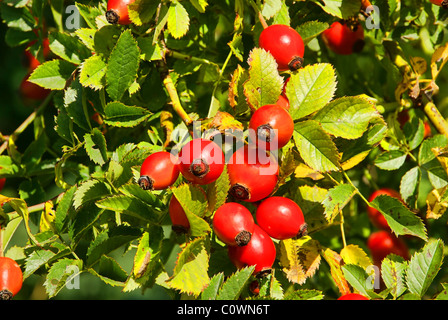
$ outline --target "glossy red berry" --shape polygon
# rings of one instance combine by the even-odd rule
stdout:
[[[276,249],[272,240],[266,232],[262,230],[259,226],[255,225],[254,231],[251,239],[247,245],[243,246],[228,246],[228,255],[233,264],[238,268],[242,268],[248,266],[255,266],[254,274],[270,272],[276,257]]]
[[[174,184],[179,175],[179,170],[177,164],[177,158],[169,152],[165,151],[159,151],[148,156],[143,163],[140,170],[140,176],[138,183],[143,190],[163,190]]]
[[[128,5],[136,1],[134,0],[108,0],[107,6],[106,19],[111,24],[130,25],[131,21],[129,16]]]
[[[307,228],[301,208],[292,200],[286,197],[272,196],[262,201],[259,205],[256,211],[256,220],[258,225],[271,237],[280,240],[288,239],[296,237],[300,237],[306,234]]]
[[[394,235],[390,232],[385,230],[381,230],[373,233],[368,237],[367,245],[371,253],[374,264],[380,265],[382,261],[386,256],[390,254],[394,254],[402,257],[406,260],[410,258],[408,248],[404,241]]]
[[[390,230],[390,228],[388,224],[386,219],[382,213],[376,209],[371,207],[367,207],[367,211],[369,218],[372,223],[372,224],[378,228],[385,230]],[[398,199],[402,202],[401,197],[399,192],[395,190],[388,188],[383,188],[373,192],[368,199],[369,202],[371,202],[377,197],[381,195],[387,195]]]
[[[213,217],[213,229],[218,238],[227,245],[234,246],[246,246],[250,240],[255,227],[253,216],[249,210],[241,204],[233,202],[228,202],[219,207],[216,211]]]
[[[270,52],[278,64],[278,70],[283,71],[290,70],[294,71],[302,67],[304,51],[304,43],[299,33],[288,25],[276,24],[266,27],[261,33],[259,39],[259,46],[265,50]]]
[[[23,281],[23,275],[20,267],[17,262],[10,258],[6,257],[0,257],[0,300],[10,300],[21,290]]]
[[[187,233],[190,228],[190,224],[186,214],[183,208],[177,199],[173,194],[172,196],[169,205],[169,214],[172,224],[172,229],[177,233]]]
[[[347,294],[341,296],[336,300],[369,300],[368,298],[360,294],[354,293],[351,293]]]
[[[249,129],[251,129],[251,138],[256,143],[258,147],[268,150],[272,150],[281,148],[288,143],[292,136],[294,131],[294,123],[292,118],[288,111],[283,107],[276,104],[269,104],[261,107],[254,112],[249,123]]]
[[[336,21],[331,25],[329,29],[325,30],[322,34],[322,38],[326,45],[334,52],[338,54],[345,55],[349,55],[355,52],[360,52],[364,45],[364,31],[361,25],[357,24],[353,26],[349,26],[347,23]]]
[[[6,181],[6,178],[0,178],[0,193],[3,189]]]
[[[199,138],[190,141],[183,147],[179,153],[179,168],[181,173],[185,179],[195,184],[203,185],[208,184],[216,180],[220,176],[224,169],[225,163],[225,157],[221,147],[214,142],[210,140]]]
[[[246,145],[235,152],[231,157],[227,166],[229,178],[231,186],[229,192],[231,196],[240,201],[255,202],[267,197],[274,191],[278,181],[278,172],[279,170],[278,163],[272,155],[267,155],[266,151]]]

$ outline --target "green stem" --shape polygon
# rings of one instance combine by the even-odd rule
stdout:
[[[173,51],[167,48],[165,48],[165,55],[179,60],[190,61],[196,62],[200,64],[205,64],[219,66],[220,65],[207,59],[196,57],[191,55],[187,55],[176,51]]]
[[[214,107],[213,109],[214,104],[213,102],[215,98],[215,94],[219,84],[223,76],[223,74],[230,60],[233,55],[231,49],[223,65],[220,70],[218,79],[215,84],[212,94],[212,99],[210,103],[208,114],[208,118],[210,118],[214,116],[216,114],[217,110],[216,111]]]
[[[369,207],[371,206],[369,201],[365,198],[359,190],[353,183],[344,170],[342,172],[345,178],[350,185],[354,188],[356,192],[361,198]]]
[[[341,235],[343,243],[343,246],[346,247],[347,245],[345,233],[344,226],[344,216],[342,210],[341,210],[340,214],[340,218],[341,224],[340,222]]]
[[[165,62],[163,60],[158,62],[158,68],[164,85],[168,93],[171,100],[173,109],[187,126],[190,127],[193,122],[192,118],[188,114],[184,109],[181,104],[177,91],[168,69]]]

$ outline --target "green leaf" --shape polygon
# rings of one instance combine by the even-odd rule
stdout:
[[[373,105],[367,100],[359,96],[357,97],[345,97],[337,99],[329,103],[314,116],[313,119],[319,122],[326,132],[334,136],[349,139],[355,139],[360,138],[367,129],[371,120],[379,115]]]
[[[201,300],[216,300],[218,292],[221,287],[221,286],[224,281],[224,275],[221,271],[220,273],[215,274],[210,281],[209,285],[207,286],[201,294]]]
[[[206,221],[202,219],[207,212],[208,204],[205,193],[199,186],[191,185],[187,184],[184,184],[172,189],[173,194],[177,199],[181,205],[185,212],[190,224],[190,230],[191,236],[202,236],[207,233],[211,231],[210,225]]]
[[[395,299],[402,295],[406,290],[405,280],[404,278],[406,273],[407,263],[402,257],[392,254],[390,254],[382,261],[381,266],[381,275],[384,282],[387,288],[390,289],[390,292]]]
[[[306,45],[309,41],[310,41],[318,36],[324,31],[329,28],[329,24],[325,22],[315,21],[308,21],[296,27],[296,31],[301,35],[302,39]]]
[[[99,260],[101,256],[106,255],[112,251],[136,239],[142,235],[139,229],[133,227],[123,226],[119,226],[114,228],[106,230],[99,234],[95,239],[90,245],[87,251],[87,260],[86,264],[90,266]]]
[[[248,62],[249,66],[249,77],[244,84],[244,94],[248,102],[252,109],[257,109],[266,104],[272,104],[276,102],[282,91],[283,82],[283,78],[279,75],[276,61],[270,53],[260,48],[254,48],[249,54]]]
[[[110,257],[106,256],[102,256],[99,261],[97,271],[89,267],[88,271],[100,279],[105,283],[111,286],[123,286],[128,276],[128,274],[123,269],[117,262],[116,260]]]
[[[50,250],[47,250],[39,249],[32,252],[27,256],[25,264],[25,269],[23,273],[23,277],[26,279],[27,278],[37,270],[41,267],[49,262],[56,254]]]
[[[76,30],[75,29],[75,34],[86,47],[92,51],[94,51],[94,40],[95,34],[97,30],[96,29],[86,28],[80,28]]]
[[[201,13],[204,13],[206,8],[208,5],[207,0],[190,0],[191,4]]]
[[[120,100],[136,79],[140,60],[140,52],[136,40],[134,39],[130,30],[125,30],[120,36],[109,57],[106,74],[106,84],[107,82],[106,90],[112,100]]]
[[[342,266],[343,274],[345,278],[352,287],[361,294],[367,297],[369,296],[368,291],[372,289],[373,287],[371,280],[369,276],[364,268],[358,265],[352,264],[346,264]]]
[[[147,119],[151,116],[151,112],[144,108],[135,106],[128,106],[123,104],[119,102],[111,102],[106,105],[104,122],[109,125],[117,127],[134,127],[141,123]]]
[[[334,171],[338,171],[340,166],[339,164],[340,156],[334,143],[328,135],[322,128],[319,123],[313,120],[308,120],[306,121],[295,123],[294,139],[295,143],[302,158],[307,165],[316,171],[323,172]]]
[[[402,235],[412,235],[420,238],[426,241],[427,239],[426,229],[421,219],[415,214],[405,207],[401,201],[393,197],[386,195],[380,195],[369,204],[382,213],[391,229],[397,236]]]
[[[107,60],[121,35],[121,29],[116,25],[105,25],[95,32],[93,41],[94,47],[93,51],[98,55],[100,55],[106,60]]]
[[[308,65],[292,74],[286,86],[286,95],[289,100],[290,106],[290,113],[294,120],[300,119],[321,109],[332,99],[336,89],[336,77],[334,67],[327,63],[318,63],[320,64]]]
[[[90,28],[95,29],[97,28],[96,21],[96,19],[98,16],[103,14],[101,10],[98,7],[94,6],[89,6],[81,3],[75,2],[75,4],[80,14],[89,26]]]
[[[129,17],[133,24],[140,26],[150,22],[156,12],[158,7],[160,3],[159,1],[147,0],[137,0],[128,5]]]
[[[179,255],[174,270],[173,276],[168,279],[167,283],[170,288],[177,289],[182,293],[186,293],[197,296],[207,287],[210,282],[210,279],[208,275],[209,255],[207,251],[205,239],[201,238],[198,238],[188,243]]]
[[[233,53],[238,60],[242,62],[244,58],[243,54],[244,54],[243,42],[242,35],[239,33],[235,33],[232,39],[228,44]]]
[[[95,179],[91,179],[84,182],[80,185],[77,188],[74,195],[73,201],[74,208],[77,209],[88,202],[95,201],[104,197],[110,195],[111,191],[110,187],[105,183],[101,181]]]
[[[413,150],[417,148],[422,142],[424,139],[424,124],[422,120],[416,117],[412,117],[410,121],[406,122],[403,128],[403,132],[405,136],[409,150]]]
[[[90,117],[91,116],[89,112],[93,112],[93,110],[88,108],[86,103],[87,91],[90,89],[83,88],[78,79],[75,79],[70,85],[64,92],[64,106],[67,113],[71,120],[84,130],[88,132],[91,130]],[[75,134],[74,132],[71,134]]]
[[[250,279],[253,273],[255,266],[247,266],[249,267],[242,268],[238,270],[233,274],[229,276],[222,286],[218,293],[217,300],[234,300],[238,299],[245,285],[247,285],[248,280]]]
[[[3,3],[1,5],[1,17],[3,22],[10,28],[18,30],[25,32],[33,30],[35,23],[34,19],[30,11],[25,8],[20,8],[7,5]]]
[[[428,243],[417,253],[413,255],[409,263],[406,274],[406,283],[410,292],[421,297],[425,294],[429,287],[432,283],[442,265],[444,254],[443,255],[444,245],[441,239],[430,239]]]
[[[168,12],[167,28],[169,32],[174,38],[178,39],[182,37],[186,34],[189,29],[190,21],[189,15],[187,11],[181,3],[176,0],[171,2]]]
[[[54,31],[49,34],[50,49],[53,53],[57,55],[63,59],[74,64],[79,65],[84,59],[88,58],[91,54],[90,50],[82,43],[76,38],[65,33]]]
[[[443,289],[434,299],[435,300],[448,300],[448,284],[446,283],[441,283],[441,285]]]
[[[70,282],[72,277],[79,276],[78,272],[82,269],[82,260],[68,259],[62,259],[52,265],[47,275],[46,280],[44,284],[46,291],[50,298],[51,298],[57,295],[61,289],[63,289],[66,284]]]
[[[102,132],[98,128],[94,128],[91,134],[87,134],[84,136],[85,144],[85,149],[90,159],[95,163],[101,165],[105,164],[108,159],[107,152],[107,147],[105,138]]]
[[[85,203],[85,204],[77,209],[72,222],[69,226],[69,233],[70,238],[74,245],[79,241],[86,231],[90,229],[95,222],[100,218],[104,211],[104,209],[98,208],[95,203],[90,201]]]
[[[218,179],[213,182],[208,186],[207,190],[208,208],[210,213],[212,213],[216,210],[223,204],[224,204],[226,200],[228,195],[228,191],[230,188],[230,182],[229,177],[227,171],[227,167],[225,167],[222,173],[218,178]]]
[[[375,165],[381,169],[384,170],[396,170],[400,168],[405,162],[407,157],[407,154],[400,150],[393,150],[391,151],[386,151],[380,154],[375,160]]]
[[[338,18],[343,19],[347,19],[356,15],[359,11],[361,7],[361,2],[358,0],[355,1],[351,0],[324,0],[320,1],[313,1],[317,4],[326,12]]]
[[[321,291],[317,290],[301,289],[289,293],[285,296],[284,300],[321,300],[324,298],[324,294]]]
[[[138,45],[141,51],[141,59],[144,60],[148,61],[161,60],[163,57],[163,51],[162,44],[158,43],[159,42],[153,43],[153,42],[151,38],[147,37],[140,37],[136,40],[138,41]]]
[[[29,81],[47,89],[58,90],[63,90],[66,86],[68,78],[69,79],[76,68],[77,67],[73,64],[64,60],[56,59],[41,64],[35,69],[29,78]]]
[[[125,195],[118,194],[116,195],[110,196],[96,202],[96,205],[100,208],[129,215],[149,222],[155,223],[159,223],[162,217],[161,212],[155,210],[152,206],[147,204],[136,198]]]
[[[265,0],[264,3],[262,11],[262,15],[267,19],[269,19],[275,16],[280,10],[282,6],[282,1],[280,0]]]
[[[400,193],[403,200],[408,203],[412,200],[414,203],[417,199],[418,195],[418,188],[420,183],[421,175],[421,169],[417,166],[416,166],[405,173],[402,177],[400,183]]]
[[[420,166],[422,166],[429,163],[436,158],[433,152],[432,153],[432,148],[442,148],[448,145],[448,138],[444,135],[438,134],[436,135],[423,141],[420,147],[418,157],[418,161]]]
[[[339,212],[345,207],[355,194],[356,190],[350,185],[346,184],[341,184],[329,190],[322,204],[326,208],[324,213],[327,221],[332,222]]]
[[[56,215],[54,222],[55,227],[58,233],[62,231],[71,210],[73,210],[73,202],[74,194],[77,188],[75,185],[68,190],[66,191],[60,200],[57,206],[55,215]]]
[[[135,278],[140,278],[146,275],[151,274],[155,267],[155,262],[157,265],[160,253],[163,237],[163,229],[159,226],[151,226],[148,231],[144,233],[139,242],[136,253],[134,259],[133,274]]]
[[[448,144],[448,139],[445,135],[437,134],[431,138],[424,140],[420,146],[418,157],[418,161],[421,168],[427,171],[429,179],[432,185],[435,189],[439,189],[445,187],[448,183],[448,175],[445,169],[443,168],[432,150],[434,148],[445,148]]]
[[[103,88],[105,84],[105,77],[107,66],[103,59],[98,55],[94,55],[84,61],[81,66],[80,71],[80,76],[79,80],[81,84],[85,87],[89,87],[95,90],[98,90]]]

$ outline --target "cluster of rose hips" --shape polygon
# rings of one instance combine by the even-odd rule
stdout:
[[[15,260],[8,257],[0,257],[0,300],[10,300],[21,290],[23,281],[23,275],[22,271],[20,267]]]
[[[177,157],[166,151],[157,152],[148,156],[142,164],[138,184],[145,190],[161,190],[173,185],[181,174],[190,184],[207,185],[217,180],[222,173],[226,164],[230,184],[229,191],[229,201],[218,208],[213,216],[213,230],[217,238],[227,246],[229,257],[236,267],[255,266],[254,273],[260,273],[271,269],[276,257],[276,249],[273,239],[283,240],[303,236],[306,232],[306,225],[301,208],[293,200],[279,196],[272,196],[278,183],[279,164],[270,152],[285,146],[293,136],[294,122],[287,109],[288,103],[282,105],[276,104],[265,105],[254,111],[248,124],[249,134],[248,142],[234,152],[226,163],[226,157],[220,146],[212,140],[201,138],[192,139],[181,148]],[[263,30],[259,39],[260,47],[271,53],[277,62],[279,71],[296,70],[302,66],[304,46],[301,36],[292,28],[285,25],[272,25]],[[176,197],[172,195],[169,205],[169,213],[175,231],[187,231],[190,225],[184,210]],[[254,218],[249,209],[237,201],[258,204]],[[273,39],[277,45],[272,46]],[[278,100],[287,102],[286,98]]]
[[[228,171],[231,185],[230,192],[243,201],[252,202],[262,200],[258,206],[254,218],[251,212],[243,205],[237,202],[231,201],[224,204],[217,209],[213,217],[213,229],[219,240],[228,245],[228,253],[231,260],[237,267],[255,265],[255,273],[271,268],[276,256],[275,246],[271,238],[282,240],[301,236],[306,233],[306,225],[301,208],[293,201],[285,197],[275,196],[269,196],[277,182],[277,169],[273,174],[265,176],[261,175],[259,165],[247,163],[247,158],[243,158],[243,162],[236,162],[240,150],[246,155],[247,146],[234,153],[235,163],[228,163]],[[198,138],[190,141],[181,149],[177,157],[166,151],[157,152],[148,156],[142,164],[138,184],[145,190],[161,190],[173,185],[178,178],[180,174],[192,184],[205,185],[214,181],[222,174],[225,164],[224,152],[214,141]],[[173,230],[186,232],[190,226],[187,215],[174,194],[169,201],[169,213],[173,226]],[[273,185],[264,185],[265,179]],[[247,178],[250,183],[245,183]]]

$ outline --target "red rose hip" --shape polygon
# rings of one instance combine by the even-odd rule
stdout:
[[[325,30],[322,34],[322,38],[326,45],[334,52],[341,55],[349,55],[355,52],[360,52],[364,45],[364,31],[361,25],[359,24],[351,26],[343,22],[336,21],[331,25],[329,29]]]
[[[224,169],[225,163],[225,157],[221,147],[214,142],[210,140],[199,138],[197,138],[190,141],[184,146],[182,148],[179,154],[179,170],[186,180],[196,184],[203,185],[208,184],[216,180],[220,176]]]
[[[258,225],[271,237],[280,240],[288,239],[301,236],[306,235],[307,228],[301,208],[292,200],[286,197],[272,196],[262,201],[258,207],[256,213],[256,220]]]
[[[254,274],[270,272],[276,257],[276,249],[272,240],[266,232],[261,229],[258,225],[255,225],[254,231],[251,239],[247,245],[243,246],[228,246],[228,255],[233,264],[238,268],[242,268],[248,266],[255,266],[254,270]]]
[[[143,190],[162,190],[172,185],[177,179],[179,175],[179,170],[177,164],[177,158],[167,151],[159,151],[148,156],[143,163],[140,170],[140,176],[138,183]]]
[[[21,290],[23,281],[23,275],[20,267],[17,262],[10,258],[6,257],[0,257],[0,300],[10,300]]]
[[[253,216],[249,210],[241,204],[233,202],[228,202],[219,207],[215,213],[213,219],[213,229],[219,239],[227,245],[236,246],[234,245],[241,246],[247,245],[250,240],[255,227]]]
[[[252,130],[250,134],[256,137],[250,137],[256,141],[258,147],[261,147],[267,150],[279,149],[280,148],[287,144],[293,135],[294,129],[294,123],[292,118],[288,111],[282,106],[274,104],[269,104],[261,107],[254,112],[249,123],[249,128]]]
[[[269,26],[262,31],[259,38],[259,46],[265,50],[270,52],[278,64],[278,70],[283,71],[290,70],[294,71],[302,67],[304,51],[304,43],[299,33],[289,26],[280,24],[276,24]]]
[[[385,230],[381,230],[373,233],[368,237],[367,245],[371,253],[373,261],[376,265],[380,265],[382,261],[386,256],[390,254],[394,254],[402,257],[406,260],[410,258],[408,249],[404,241],[394,235],[390,232]]]
[[[347,294],[341,296],[336,300],[369,300],[368,298],[362,295],[355,293],[351,293]]]
[[[177,199],[173,194],[171,197],[169,204],[169,214],[172,224],[172,229],[177,233],[187,233],[190,228],[190,224],[185,212],[183,208]]]
[[[131,21],[129,16],[128,5],[136,1],[134,0],[109,0],[107,4],[107,8],[106,17],[107,21],[112,24],[129,25]]]
[[[246,145],[235,152],[230,159],[227,166],[229,178],[231,186],[229,192],[236,200],[251,202],[255,202],[267,197],[273,192],[277,184],[279,168],[276,159],[271,155],[267,155],[266,151]]]

